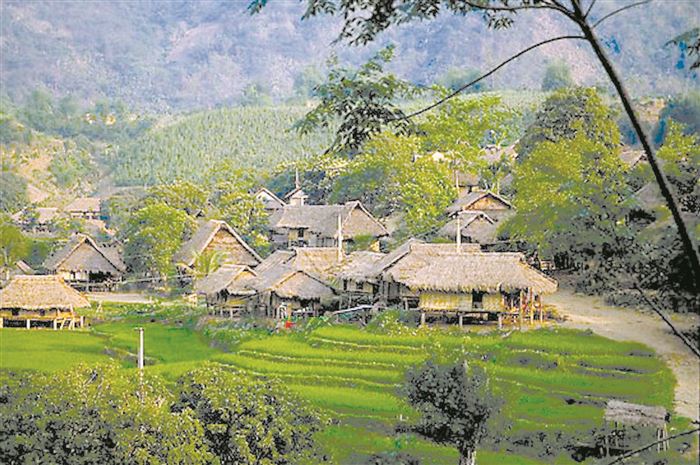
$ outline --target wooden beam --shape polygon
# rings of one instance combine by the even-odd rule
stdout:
[[[31,327],[31,321],[32,320],[28,319],[26,321],[26,329],[30,329]]]

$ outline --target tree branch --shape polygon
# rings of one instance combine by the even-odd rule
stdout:
[[[597,1],[598,0],[592,0],[584,15],[584,19],[588,17],[591,12]]]
[[[606,20],[628,9],[629,9],[652,2],[654,0],[645,0],[627,5],[616,10],[606,15],[594,23],[591,27],[591,29],[594,29],[600,24]],[[586,14],[583,19],[588,15]]]
[[[692,430],[687,431],[670,436],[666,438],[655,441],[640,448],[621,455],[611,462],[606,465],[614,465],[620,463],[624,460],[640,452],[642,452],[664,442],[674,439],[700,432],[700,427]]]
[[[684,335],[679,331],[676,328],[657,303],[647,296],[643,290],[635,283],[634,289],[638,291],[642,298],[656,314],[657,313],[677,337],[700,359],[700,350]]]
[[[574,40],[585,40],[584,36],[569,35],[565,36],[561,36],[545,40],[532,45],[522,50],[516,54],[510,57],[486,73],[464,85],[451,93],[428,106],[407,115],[387,121],[389,122],[407,119],[410,119],[433,109],[458,95],[471,86],[479,82],[493,74],[506,65],[529,52],[541,46],[558,41],[571,39]]]
[[[561,12],[572,19],[573,12],[568,10],[555,1],[553,0],[553,3],[548,3],[527,5],[511,6],[499,6],[495,5],[474,3],[469,0],[463,0],[465,4],[475,9],[494,12],[515,12],[525,10],[537,10],[548,9]]]

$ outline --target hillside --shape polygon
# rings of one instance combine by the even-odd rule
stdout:
[[[201,112],[183,117],[168,125],[153,128],[138,139],[126,145],[113,161],[115,182],[120,185],[137,184],[150,184],[182,178],[197,182],[211,169],[222,162],[231,162],[235,167],[260,169],[271,167],[282,161],[294,159],[321,152],[330,145],[332,134],[316,134],[302,137],[291,129],[294,122],[303,116],[307,109],[300,107],[281,106],[277,107],[237,107]]]
[[[241,99],[245,90],[253,84],[280,101],[292,96],[295,79],[311,68],[322,69],[331,52],[354,64],[365,59],[376,47],[391,42],[397,44],[397,57],[393,67],[399,75],[419,83],[430,82],[453,67],[486,69],[526,44],[571,31],[559,18],[543,15],[537,16],[535,26],[524,13],[511,31],[487,31],[479,15],[460,17],[445,15],[434,21],[403,26],[381,36],[371,48],[353,48],[330,45],[338,33],[339,22],[328,18],[301,21],[304,5],[299,2],[272,2],[261,14],[251,17],[246,11],[247,2],[177,0],[168,2],[102,2],[62,1],[60,9],[49,0],[29,2],[10,0],[1,3],[0,86],[12,99],[24,96],[32,89],[44,87],[58,97],[69,95],[91,103],[100,98],[119,99],[138,109],[199,109],[231,104]],[[606,23],[599,30],[608,48],[636,94],[670,95],[696,85],[697,75],[688,79],[687,70],[679,69],[678,51],[663,47],[669,39],[693,26],[700,11],[698,2],[657,2],[632,10]],[[556,59],[566,60],[580,84],[595,84],[604,80],[589,51],[582,45],[571,42],[541,49],[496,75],[490,84],[498,88],[539,88],[547,62]],[[616,0],[597,3],[597,17],[627,2]]]

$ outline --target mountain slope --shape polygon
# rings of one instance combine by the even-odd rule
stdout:
[[[4,91],[15,98],[41,86],[58,95],[71,95],[90,101],[104,97],[121,99],[138,108],[159,109],[208,108],[235,102],[250,84],[259,83],[278,98],[290,96],[295,77],[309,66],[322,67],[331,52],[354,63],[365,59],[372,49],[329,46],[339,30],[338,20],[326,18],[300,21],[304,5],[296,2],[271,2],[261,15],[251,16],[245,10],[247,2],[176,0],[172,1],[112,2],[61,1],[60,8],[51,0],[36,1],[6,0],[0,4],[2,39],[0,43],[0,83]],[[488,31],[479,16],[458,17],[444,15],[434,21],[403,26],[381,36],[374,48],[391,41],[399,46],[394,71],[417,82],[430,82],[452,66],[485,69],[532,42],[570,31],[564,21],[552,15],[519,14],[514,29],[507,31]],[[662,46],[671,38],[693,26],[700,12],[697,1],[657,2],[634,9],[602,25],[599,32],[636,94],[670,94],[698,83],[687,78],[687,71],[677,69],[678,52]],[[495,76],[493,85],[514,88],[539,87],[547,61],[558,58],[567,60],[580,84],[594,84],[604,80],[585,44],[563,43],[536,51]],[[628,1],[616,0],[597,3],[598,17]]]

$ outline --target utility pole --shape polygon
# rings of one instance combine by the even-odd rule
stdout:
[[[343,246],[342,225],[342,221],[341,214],[338,214],[337,222],[337,256],[338,262],[342,261],[343,255]]]
[[[462,250],[461,245],[461,217],[459,212],[458,211],[456,218],[456,239],[457,253],[460,254]]]
[[[139,331],[139,339],[138,360],[138,368],[142,374],[143,373],[144,365],[144,327],[135,328],[135,330]]]

